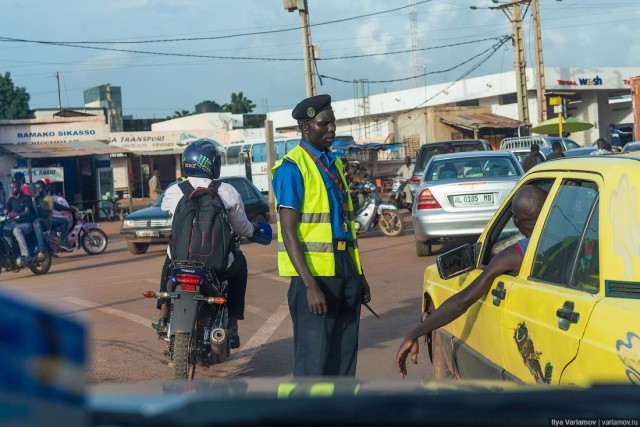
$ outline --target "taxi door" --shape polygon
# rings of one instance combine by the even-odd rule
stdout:
[[[513,276],[503,275],[496,278],[487,295],[472,305],[467,312],[452,322],[445,329],[451,332],[454,337],[453,348],[453,360],[461,379],[489,379],[500,380],[504,378],[502,343],[502,326],[503,310],[505,306],[502,296],[509,291],[510,284],[509,280]],[[481,238],[483,248],[479,267],[472,271],[462,280],[453,287],[455,294],[468,286],[481,272],[491,259],[491,255],[496,253],[523,237],[518,231],[511,218],[510,202],[508,200],[499,212],[488,226],[486,231]]]
[[[599,177],[593,174],[578,174],[570,180],[559,180],[550,191],[545,207],[539,218],[524,258],[521,276],[509,283],[509,291],[505,299],[506,306],[502,316],[504,364],[507,375],[528,383],[558,384],[564,368],[575,358],[589,318],[598,298],[599,266],[597,258],[593,259],[598,250],[599,240]]]

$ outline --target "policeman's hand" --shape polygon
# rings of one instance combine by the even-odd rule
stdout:
[[[314,314],[325,316],[328,312],[328,305],[325,297],[323,293],[316,283],[307,287],[307,300],[310,312]]]
[[[411,355],[411,360],[413,364],[417,364],[417,358],[419,351],[419,345],[417,339],[412,339],[404,338],[404,339],[398,350],[396,360],[396,366],[401,378],[403,378],[407,375],[406,364],[406,359],[410,352]]]

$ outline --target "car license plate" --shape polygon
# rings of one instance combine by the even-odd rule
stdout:
[[[494,205],[494,198],[492,193],[482,193],[480,194],[458,195],[454,196],[453,203],[455,207],[470,207],[479,206]]]
[[[136,231],[136,236],[141,237],[159,237],[159,232],[155,230],[142,230],[140,231]]]

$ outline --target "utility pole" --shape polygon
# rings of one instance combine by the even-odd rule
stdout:
[[[531,0],[532,8],[532,18],[534,29],[534,43],[536,67],[536,83],[537,99],[538,121],[541,122],[547,119],[547,104],[545,94],[546,89],[545,80],[545,72],[544,67],[542,43],[539,7],[539,0]]]
[[[314,48],[311,39],[310,25],[307,0],[284,0],[284,8],[290,12],[298,9],[301,19],[301,25],[303,33],[303,45],[305,69],[305,73],[306,91],[307,97],[316,96],[316,91],[315,76],[313,58],[314,60]]]
[[[106,91],[107,109],[107,118],[110,132],[111,131],[113,131],[112,124],[112,107],[111,92],[110,83],[107,83],[106,86],[105,93]]]
[[[514,51],[516,78],[517,89],[516,87],[519,117],[519,120],[527,124],[529,123],[529,115],[526,74],[526,62],[524,50],[522,22],[526,11],[526,7],[523,13],[521,6],[526,4],[527,9],[531,0],[511,0],[512,2],[489,8],[491,9],[499,9],[505,14],[512,24],[514,41]]]
[[[57,70],[56,74],[57,84],[58,97],[59,103],[59,110],[62,110],[61,102],[60,83],[59,73]]]

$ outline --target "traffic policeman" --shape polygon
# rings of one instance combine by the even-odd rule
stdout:
[[[288,300],[294,331],[294,376],[355,376],[357,357],[360,310],[361,301],[370,299],[370,289],[361,267],[355,233],[353,207],[344,176],[342,162],[330,150],[336,133],[335,118],[329,95],[319,95],[302,100],[292,111],[293,118],[297,120],[302,136],[300,143],[275,165],[271,172],[276,201],[278,236],[278,267],[280,276],[291,276]]]

